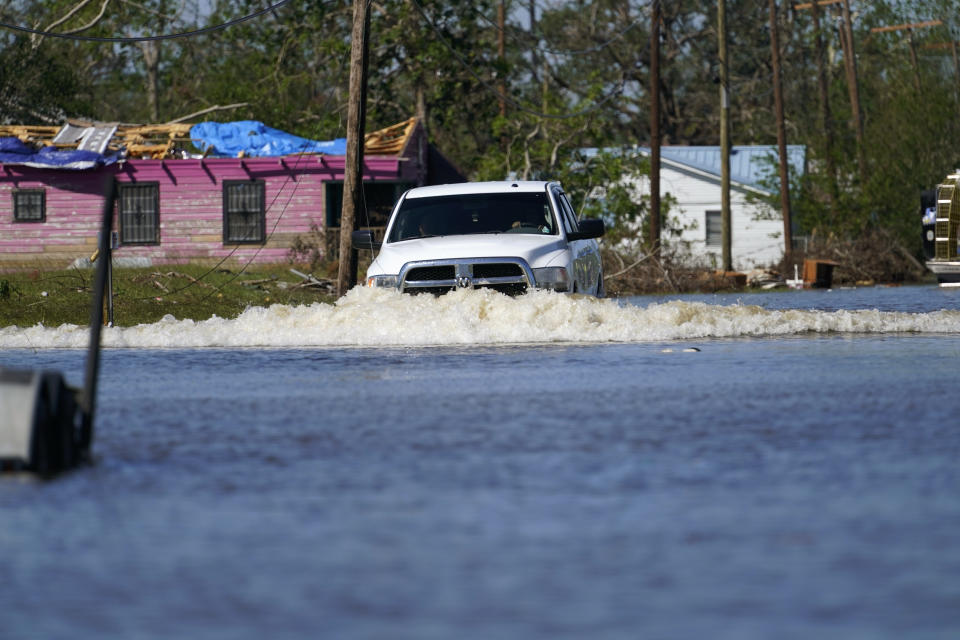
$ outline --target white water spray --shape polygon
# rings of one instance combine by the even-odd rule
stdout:
[[[298,306],[251,307],[235,319],[179,320],[169,315],[154,324],[104,328],[102,338],[104,348],[298,347],[361,346],[478,345],[548,343],[652,342],[719,337],[746,337],[781,336],[811,333],[960,333],[960,310],[913,313],[870,310],[836,311],[798,310],[771,310],[749,305],[720,306],[697,302],[675,301],[641,307],[619,304],[613,299],[600,300],[539,291],[513,298],[486,290],[461,290],[440,297],[403,295],[389,290],[357,288],[333,304]],[[87,327],[68,325],[52,328],[39,325],[27,328],[9,327],[0,329],[0,348],[84,348],[88,339]]]

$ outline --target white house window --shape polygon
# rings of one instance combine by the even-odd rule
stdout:
[[[21,222],[45,222],[45,190],[41,189],[18,189],[13,191],[13,201],[14,221]]]
[[[127,184],[118,184],[118,215],[121,244],[127,245],[138,244],[157,244],[159,240],[159,183],[129,183]]]
[[[265,239],[265,183],[260,179],[250,181],[224,181],[223,190],[223,243],[263,243]]]
[[[706,211],[705,225],[706,233],[705,242],[707,246],[721,246],[722,242],[722,224],[721,211]]]

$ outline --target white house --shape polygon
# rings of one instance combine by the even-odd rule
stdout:
[[[679,237],[663,234],[664,245],[687,251],[692,259],[719,267],[722,261],[721,226],[721,152],[719,146],[663,146],[661,150],[661,199],[669,195],[674,201],[669,211],[663,208],[669,227],[682,229]],[[773,265],[780,261],[784,253],[783,222],[781,212],[749,197],[776,195],[779,191],[777,146],[732,146],[730,158],[731,249],[733,268],[742,270]],[[805,146],[788,144],[788,161],[792,176],[802,175],[805,167]],[[639,195],[648,195],[650,190],[649,176],[644,175],[632,180]],[[649,147],[636,147],[637,152],[649,156]],[[587,155],[598,153],[594,150],[586,150]]]

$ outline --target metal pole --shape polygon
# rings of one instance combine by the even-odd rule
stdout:
[[[112,260],[110,239],[112,227],[116,188],[114,177],[110,175],[107,181],[104,202],[99,251],[100,262],[97,266],[94,285],[94,292],[91,305],[90,336],[81,411],[82,417],[80,450],[88,449],[92,441],[100,350],[100,342],[103,320],[104,295],[107,282],[108,266]]]
[[[729,120],[728,68],[725,0],[718,0],[718,53],[720,70],[720,98],[721,102],[720,119],[721,173],[721,211],[722,233],[722,267],[724,271],[732,271],[732,233],[730,199],[730,155]]]
[[[107,255],[107,287],[106,291],[107,299],[107,310],[108,326],[111,327],[114,325],[114,311],[113,288],[113,276],[112,253],[113,248],[112,243],[112,232],[109,243],[110,249]]]
[[[788,165],[785,122],[784,105],[780,66],[776,0],[769,0],[771,44],[775,106],[777,126],[777,137],[779,157],[779,173],[781,190],[781,209],[783,218],[785,263],[789,263],[792,250],[792,237]]]
[[[357,208],[362,198],[362,173],[365,124],[367,53],[367,38],[369,27],[369,0],[354,0],[349,87],[350,97],[347,120],[347,138],[343,195],[340,227],[337,295],[342,296],[357,283],[357,264],[356,253],[351,244],[351,234],[355,226]]]

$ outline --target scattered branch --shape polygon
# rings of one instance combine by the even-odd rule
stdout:
[[[249,106],[248,102],[242,102],[229,105],[217,105],[195,112],[167,122],[164,124],[177,124],[211,112],[223,110],[235,109]]]

